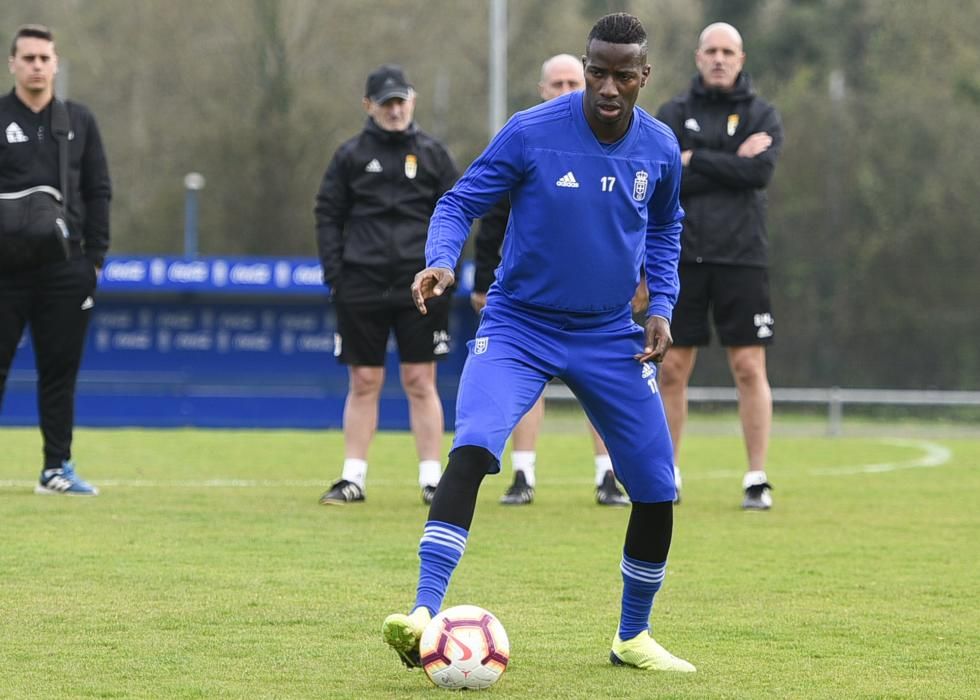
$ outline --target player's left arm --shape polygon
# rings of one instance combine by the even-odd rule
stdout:
[[[687,166],[692,174],[704,176],[719,184],[736,189],[763,189],[769,185],[783,142],[783,127],[778,113],[772,106],[768,106],[760,118],[746,129],[749,135],[747,139],[759,138],[759,134],[766,134],[771,140],[768,146],[762,151],[750,156],[710,149],[695,149],[691,152]],[[747,152],[753,153],[756,149]]]
[[[682,172],[679,148],[674,144],[670,162],[663,166],[660,180],[656,184],[648,205],[645,270],[649,301],[647,312],[645,349],[635,358],[641,362],[661,361],[672,343],[669,324],[679,290],[678,265],[680,254],[680,236],[684,214],[679,200]]]

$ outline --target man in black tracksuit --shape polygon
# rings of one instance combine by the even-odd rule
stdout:
[[[443,296],[428,315],[419,315],[409,291],[416,272],[425,267],[425,246],[429,219],[439,198],[455,183],[459,173],[445,147],[412,122],[416,94],[399,66],[385,65],[370,73],[363,103],[369,116],[362,133],[340,146],[326,170],[317,196],[315,210],[318,248],[326,283],[330,286],[337,314],[336,357],[349,367],[350,384],[344,412],[345,458],[341,478],[319,499],[322,504],[340,504],[363,501],[367,468],[367,452],[377,426],[379,397],[383,385],[387,338],[393,329],[398,344],[402,384],[409,401],[410,420],[419,456],[419,482],[424,502],[430,503],[441,473],[443,411],[436,387],[435,361],[448,354],[450,295]]]
[[[97,495],[97,490],[75,474],[71,456],[75,386],[97,281],[109,243],[109,203],[111,192],[106,156],[95,120],[86,107],[68,100],[69,128],[69,183],[67,223],[70,234],[70,259],[34,267],[0,271],[0,399],[18,343],[26,325],[30,324],[38,375],[38,399],[44,458],[41,476],[35,491],[43,494]],[[11,48],[10,63],[15,82],[14,90],[0,98],[0,193],[15,193],[41,185],[60,189],[59,148],[51,127],[54,76],[58,68],[52,33],[41,25],[26,25],[18,30]]]
[[[680,293],[671,324],[674,345],[663,362],[660,387],[674,443],[675,465],[687,411],[687,385],[695,363],[697,347],[709,344],[709,311],[722,345],[726,347],[729,363],[738,390],[739,408],[748,459],[748,470],[743,480],[743,508],[762,511],[771,507],[772,500],[765,465],[772,415],[771,393],[766,372],[765,349],[773,340],[773,319],[769,298],[765,187],[769,184],[783,140],[781,120],[775,109],[755,94],[748,75],[742,72],[745,57],[739,32],[731,25],[716,22],[702,32],[696,54],[698,72],[687,92],[660,107],[657,117],[671,127],[680,142],[684,167],[680,199],[685,212],[680,268]],[[680,486],[680,471],[675,467],[675,478]]]

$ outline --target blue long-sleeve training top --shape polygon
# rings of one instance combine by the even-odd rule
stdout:
[[[682,171],[677,140],[669,128],[636,106],[628,132],[614,144],[599,143],[584,117],[582,92],[573,92],[514,115],[452,189],[440,198],[430,222],[426,248],[427,266],[454,268],[474,220],[487,212],[505,193],[511,196],[511,212],[495,284],[501,293],[523,304],[566,312],[598,313],[619,309],[632,299],[644,261],[650,296],[649,314],[670,318],[679,288],[677,273],[683,212],[678,200]]]

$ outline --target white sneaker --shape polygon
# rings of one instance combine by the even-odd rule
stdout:
[[[773,503],[771,493],[772,487],[769,483],[765,472],[760,470],[754,470],[746,473],[743,479],[744,498],[743,499],[742,508],[746,510],[767,510],[771,508]]]

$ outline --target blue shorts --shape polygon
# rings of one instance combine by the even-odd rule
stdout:
[[[520,305],[491,290],[475,339],[468,343],[469,350],[458,388],[454,448],[467,445],[487,448],[497,459],[493,472],[499,472],[499,463],[507,438],[524,413],[533,405],[550,379],[557,376],[572,390],[607,446],[616,475],[634,502],[654,503],[674,500],[676,494],[673,475],[672,444],[656,381],[657,367],[651,362],[640,364],[632,357],[643,349],[644,330],[632,321],[629,306],[610,314],[573,314],[545,311]]]

